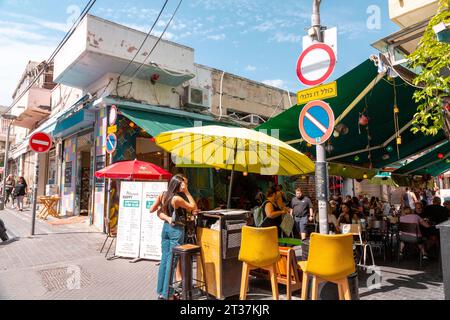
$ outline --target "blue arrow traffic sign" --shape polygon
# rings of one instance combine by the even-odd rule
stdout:
[[[335,120],[334,113],[330,106],[326,103],[322,101],[312,101],[305,106],[301,112],[299,120],[299,127],[302,138],[307,142],[314,145],[324,144],[333,134]]]
[[[107,136],[106,143],[106,148],[108,153],[110,154],[114,153],[117,147],[117,136],[114,134],[110,134]]]

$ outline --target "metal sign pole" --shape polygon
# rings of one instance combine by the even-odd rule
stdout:
[[[36,211],[37,203],[38,182],[39,172],[39,153],[35,152],[35,176],[33,190],[33,202],[32,215],[31,236],[34,236],[35,234]]]
[[[318,201],[319,219],[319,229],[321,234],[329,234],[328,219],[328,208],[327,204],[328,198],[328,167],[326,161],[326,153],[325,146],[322,144],[316,146],[316,173],[315,171],[316,179],[316,196]],[[320,8],[321,0],[315,0],[313,4],[312,23],[315,33],[312,40],[316,40],[319,42],[323,42],[320,17]]]

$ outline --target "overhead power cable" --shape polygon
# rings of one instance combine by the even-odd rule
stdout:
[[[156,48],[166,32],[170,26],[183,1],[184,0],[180,0],[177,6],[170,19],[166,25],[165,28],[158,39],[153,47],[147,56],[137,69],[133,74],[130,80],[130,82],[136,77],[138,73],[145,64]]]
[[[151,27],[149,31],[146,36],[141,45],[132,59],[128,64],[126,68],[121,72],[119,76],[119,81],[121,77],[124,73],[125,73],[135,60],[147,41],[159,20],[168,2],[168,0],[165,0],[165,2],[158,15],[155,21]]]

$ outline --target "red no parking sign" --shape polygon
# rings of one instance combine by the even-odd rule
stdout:
[[[29,145],[31,149],[35,152],[40,153],[46,153],[51,149],[52,145],[52,139],[48,134],[41,132],[37,132],[32,135],[29,140]]]

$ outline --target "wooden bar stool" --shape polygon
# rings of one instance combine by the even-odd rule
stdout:
[[[192,269],[194,258],[197,258],[196,262],[197,264],[197,269],[199,265],[198,258],[200,258],[200,264],[204,274],[206,269],[205,270],[204,260],[201,251],[201,247],[196,245],[188,244],[184,245],[173,248],[171,262],[170,276],[169,279],[173,279],[174,270],[176,267],[176,263],[179,257],[180,260],[182,273],[182,290],[181,295],[183,300],[192,300],[192,293],[197,289],[204,288],[204,292],[207,298],[208,296],[208,292],[206,280],[205,281],[201,281],[193,278],[193,274]],[[172,282],[169,287],[173,289],[175,284],[181,282]]]

